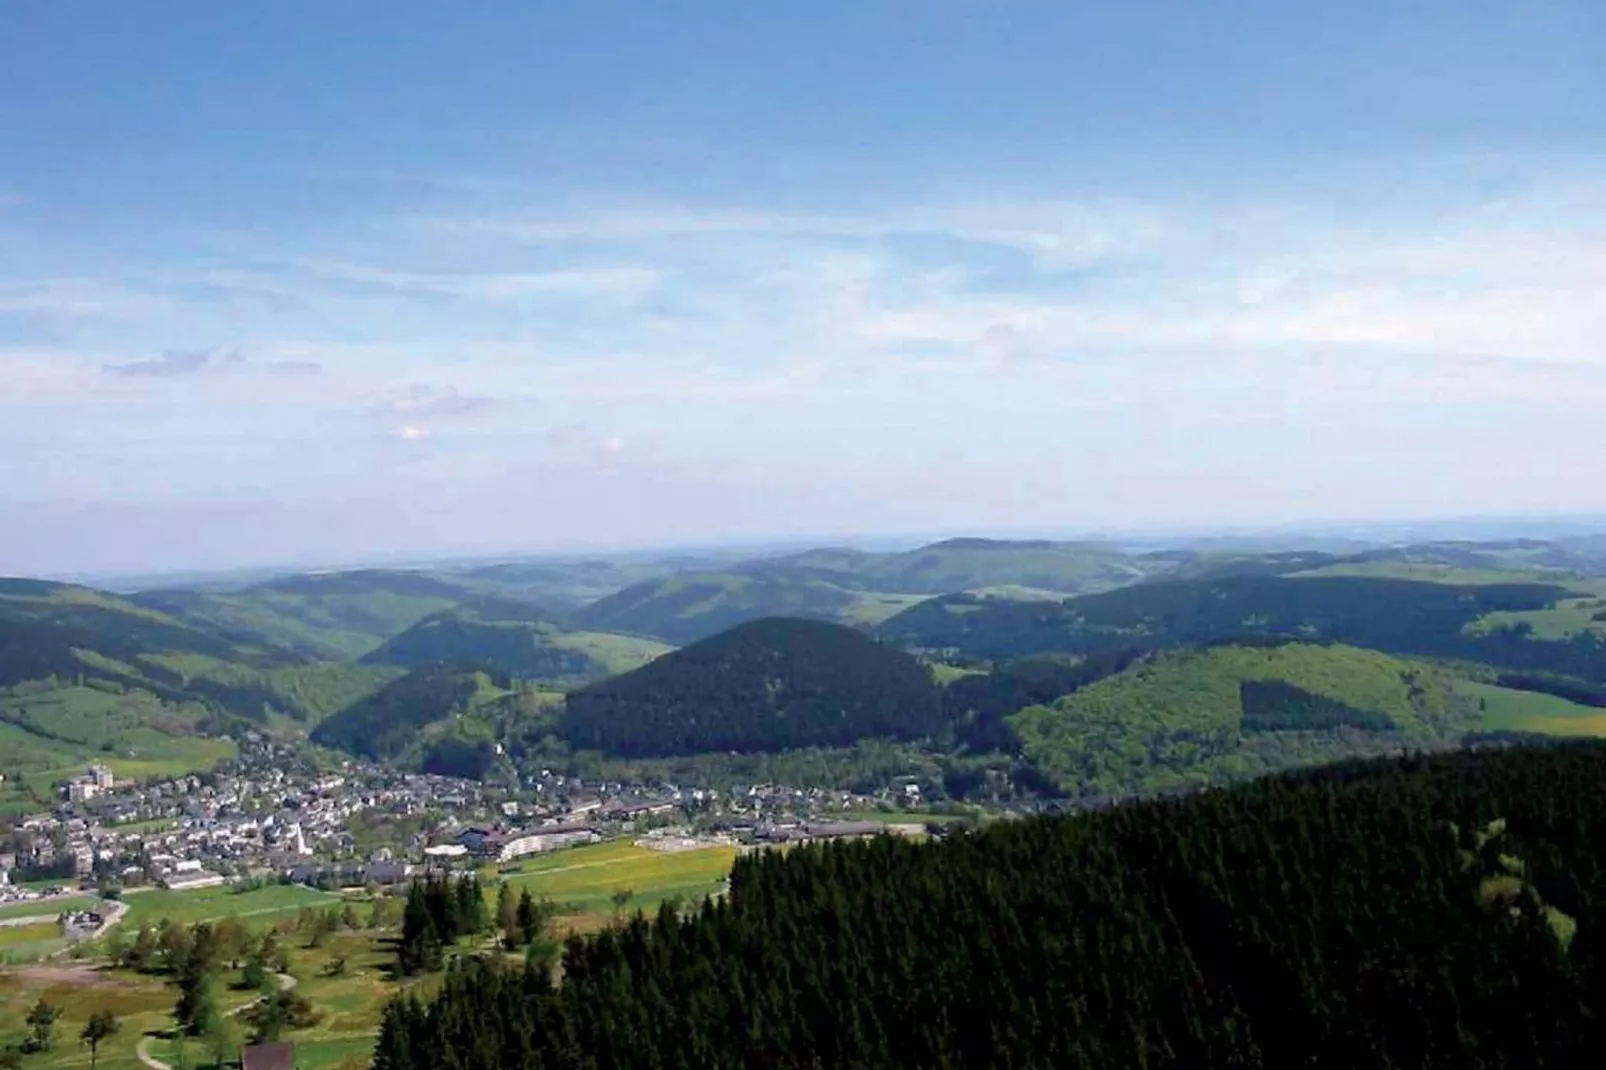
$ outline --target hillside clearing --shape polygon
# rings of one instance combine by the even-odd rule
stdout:
[[[1606,710],[1572,702],[1554,695],[1513,689],[1471,681],[1460,681],[1455,684],[1456,690],[1480,704],[1482,728],[1488,731],[1515,731],[1567,736],[1606,736]]]

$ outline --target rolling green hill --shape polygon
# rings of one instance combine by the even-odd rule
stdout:
[[[213,713],[197,703],[165,701],[150,692],[99,681],[83,684],[54,684],[44,681],[0,687],[0,796],[0,809],[12,804],[36,807],[52,800],[49,785],[82,773],[89,762],[106,763],[118,776],[136,778],[175,775],[204,770],[235,753],[232,743],[205,735],[219,726]]]
[[[750,620],[779,615],[826,620],[835,619],[861,601],[859,596],[826,580],[734,572],[688,572],[640,583],[578,610],[572,616],[572,623],[579,628],[649,636],[677,645],[698,641]]]
[[[311,739],[318,744],[369,758],[459,775],[481,776],[496,760],[495,720],[513,693],[510,681],[471,666],[435,663],[417,668],[321,722],[311,733]]]
[[[484,665],[523,679],[557,681],[588,681],[634,669],[671,648],[651,639],[601,632],[573,632],[529,604],[497,599],[479,599],[427,616],[403,632],[391,638],[363,658],[363,663],[411,668],[434,662],[454,662]]]
[[[205,769],[234,752],[231,743],[215,737],[233,728],[233,715],[252,708],[251,691],[215,680],[196,687],[169,668],[171,659],[191,658],[228,666],[253,679],[294,666],[294,656],[265,648],[246,647],[105,592],[72,585],[23,580],[0,580],[0,773],[5,776],[0,805],[36,805],[48,799],[49,784],[81,772],[86,761],[104,761],[122,776],[154,776]]]
[[[653,636],[677,644],[697,641],[744,622],[768,616],[800,617],[872,626],[908,608],[922,595],[978,589],[1006,597],[1105,590],[1138,581],[1170,564],[1146,561],[1103,546],[1035,541],[956,539],[901,553],[875,553],[846,549],[819,549],[782,557],[753,560],[722,571],[682,572],[636,584],[574,612],[573,621],[584,627]]]
[[[311,658],[333,660],[360,657],[427,616],[483,594],[480,584],[417,572],[393,570],[356,570],[282,577],[234,591],[158,590],[133,594],[130,600],[242,642],[268,644],[299,651]]]
[[[1111,796],[1208,784],[1357,754],[1451,745],[1479,724],[1474,706],[1461,698],[1448,674],[1431,666],[1348,646],[1288,643],[1263,646],[1226,645],[1160,654],[1048,704],[1030,707],[1008,718],[1026,759],[1072,794]]]
[[[52,677],[72,678],[91,669],[102,676],[122,678],[131,683],[159,683],[142,659],[165,653],[191,653],[265,668],[296,660],[284,651],[237,644],[224,637],[114,595],[73,585],[26,580],[0,580],[0,685]]]
[[[281,717],[310,722],[363,698],[400,670],[339,663],[316,663],[292,651],[230,637],[124,598],[75,585],[8,580],[0,582],[0,755],[0,770],[36,795],[43,785],[77,770],[88,760],[105,760],[124,775],[135,776],[207,768],[233,750],[221,737],[238,733],[247,721],[255,728],[295,728]]]
[[[1152,582],[1059,602],[1023,603],[958,595],[929,600],[882,623],[877,634],[903,646],[966,658],[997,659],[1036,653],[1086,654],[1141,646],[1165,648],[1251,636],[1288,636],[1335,641],[1394,653],[1480,662],[1508,669],[1546,672],[1606,683],[1606,641],[1589,631],[1564,641],[1542,641],[1522,627],[1479,628],[1490,615],[1547,611],[1576,597],[1569,589],[1551,584],[1510,584],[1464,587],[1428,582],[1359,577],[1296,578],[1244,576],[1216,580]]]
[[[527,601],[562,612],[568,612],[635,584],[658,578],[676,571],[680,566],[672,558],[645,560],[599,560],[510,562],[475,567],[442,574],[454,581],[464,583],[483,593]]]
[[[911,657],[844,626],[809,620],[770,618],[746,623],[667,655],[642,668],[570,693],[560,724],[560,735],[575,747],[625,757],[695,754],[714,751],[774,751],[813,746],[844,746],[872,738],[915,739],[934,734],[941,726],[941,699],[928,669]]]
[[[790,576],[822,580],[851,589],[914,594],[937,594],[978,589],[1015,587],[1068,594],[1094,592],[1133,583],[1169,566],[1101,544],[1056,542],[1045,540],[1008,540],[956,538],[900,553],[881,553],[826,549],[749,563],[743,570],[773,577]]]

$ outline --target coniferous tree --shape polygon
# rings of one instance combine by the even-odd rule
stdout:
[[[1593,1064],[1606,978],[1606,807],[1606,744],[1480,750],[1384,763],[1349,763],[1207,793],[1070,816],[1004,822],[927,846],[894,837],[742,856],[725,898],[689,913],[665,904],[656,915],[565,944],[560,987],[535,962],[521,970],[473,960],[451,968],[431,1004],[400,998],[387,1012],[374,1064],[387,1070],[665,1067],[1138,1066],[1174,1070],[1206,1066],[1529,1067],[1547,1070]]]

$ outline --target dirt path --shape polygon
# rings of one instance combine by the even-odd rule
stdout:
[[[150,1070],[172,1070],[171,1065],[156,1058],[151,1053],[151,1047],[158,1038],[152,1034],[147,1034],[140,1039],[136,1048],[136,1054],[140,1062]],[[281,992],[289,991],[298,984],[298,979],[288,974],[276,974],[276,980]],[[231,1017],[236,1016],[260,1002],[263,996],[226,1012],[226,1016]]]

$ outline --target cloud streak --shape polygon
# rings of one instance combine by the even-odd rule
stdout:
[[[322,364],[308,360],[272,360],[264,362],[252,361],[237,350],[172,349],[164,351],[157,358],[103,363],[102,370],[112,376],[139,379],[165,379],[195,376],[203,373],[236,371],[259,372],[275,376],[298,377],[321,374]]]
[[[107,374],[136,378],[171,378],[193,375],[205,370],[212,362],[213,354],[207,351],[193,350],[169,350],[156,358],[119,363],[110,363],[103,366]]]

